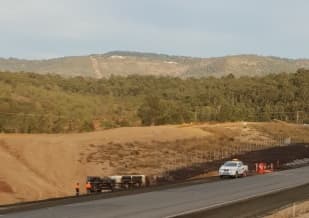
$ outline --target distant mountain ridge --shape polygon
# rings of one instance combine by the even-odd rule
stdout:
[[[164,54],[148,53],[121,51],[115,51],[102,54],[94,54],[86,56],[72,56],[41,60],[27,60],[12,58],[7,59],[0,58],[0,71],[22,72],[20,71],[38,73],[42,74],[53,73],[68,77],[76,76],[100,78],[113,75],[126,76],[134,74],[144,75],[168,76],[185,78],[188,77],[204,77],[213,76],[218,77],[230,74],[237,76],[261,76],[273,73],[279,73],[284,72],[291,73],[300,68],[309,68],[309,59],[291,59],[268,56],[248,55],[239,55],[209,58],[203,58],[179,56],[172,56]]]

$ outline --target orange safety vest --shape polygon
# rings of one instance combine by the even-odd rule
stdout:
[[[265,169],[265,164],[263,163],[259,163],[258,168],[258,172],[261,174],[263,174]]]

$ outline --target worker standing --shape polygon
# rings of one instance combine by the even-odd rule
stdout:
[[[80,186],[78,181],[75,186],[76,196],[79,196],[80,190]]]
[[[91,193],[91,189],[92,187],[90,182],[88,181],[86,184],[86,188],[87,194],[90,194]]]

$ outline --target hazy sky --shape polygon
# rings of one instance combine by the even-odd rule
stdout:
[[[180,55],[206,57],[239,54],[255,54],[297,58],[309,58],[309,0],[303,0],[0,0],[0,57],[39,58],[48,58],[61,56],[103,53],[114,50],[142,51]]]

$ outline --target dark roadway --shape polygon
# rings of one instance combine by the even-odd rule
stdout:
[[[203,210],[209,209],[238,201],[245,200],[254,197],[260,196],[289,188],[295,187],[309,183],[309,167],[305,167],[296,169],[278,172],[261,176],[255,176],[237,179],[228,179],[223,181],[187,186],[131,195],[71,204],[57,206],[15,213],[7,214],[0,216],[6,218],[64,218],[94,218],[111,217],[115,218],[117,217],[136,218],[143,217],[147,218],[156,217],[166,217],[181,216]]]

